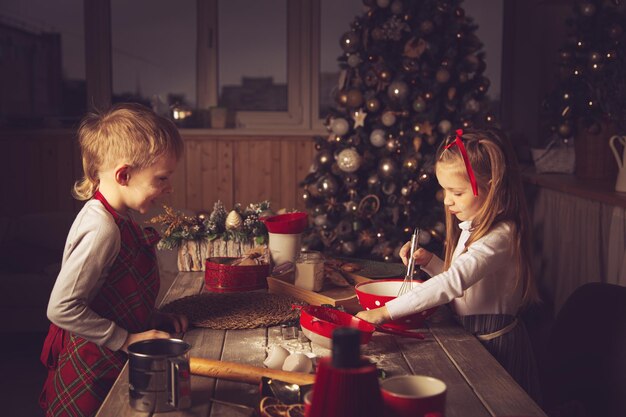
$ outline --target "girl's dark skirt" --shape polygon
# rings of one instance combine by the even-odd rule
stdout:
[[[539,404],[541,399],[538,371],[532,347],[527,331],[522,320],[518,319],[517,325],[507,333],[490,340],[479,340],[486,348],[508,372],[519,385]],[[458,320],[467,331],[475,335],[484,335],[498,331],[515,321],[515,316],[499,314],[478,315],[457,316]]]

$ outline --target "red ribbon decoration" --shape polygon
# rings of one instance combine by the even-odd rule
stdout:
[[[461,129],[456,130],[456,134],[455,141],[445,146],[444,149],[448,149],[453,146],[457,145],[460,151],[469,177],[473,192],[473,196],[478,196],[478,189],[477,184],[474,173],[469,160],[466,149],[461,139],[463,132],[464,131]]]

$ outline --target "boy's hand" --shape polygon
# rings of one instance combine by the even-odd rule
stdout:
[[[370,310],[365,310],[360,312],[356,314],[356,317],[376,325],[381,324],[391,319],[390,315],[386,307],[385,306]]]
[[[158,339],[166,339],[171,337],[169,333],[156,330],[150,330],[145,332],[139,333],[129,333],[124,343],[120,349],[128,354],[128,347],[132,344],[143,340]]]
[[[432,253],[420,247],[414,252],[413,256],[415,260],[415,265],[425,265],[429,263],[433,256]],[[410,242],[406,242],[400,250],[399,255],[404,265],[408,265],[408,260],[410,248]]]
[[[181,333],[185,332],[188,328],[188,320],[186,316],[181,314],[169,313],[165,313],[158,311],[154,311],[151,322],[152,326],[156,329],[164,331],[171,333]]]

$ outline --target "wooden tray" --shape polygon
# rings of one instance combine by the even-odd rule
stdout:
[[[353,287],[351,286],[343,288],[326,284],[320,292],[316,292],[307,290],[297,287],[293,284],[294,277],[292,272],[279,276],[271,276],[267,277],[268,289],[270,293],[282,294],[287,295],[312,305],[317,305],[328,304],[337,307],[341,306],[349,313],[353,314],[363,309],[359,303]],[[370,279],[354,274],[348,274],[354,279],[356,283],[369,280]]]

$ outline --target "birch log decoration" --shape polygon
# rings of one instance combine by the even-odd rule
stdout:
[[[182,242],[178,250],[178,267],[179,271],[205,271],[205,260],[210,257],[242,257],[256,246],[252,240],[244,242],[239,242],[232,240],[215,239],[211,241],[207,240],[186,241]]]

